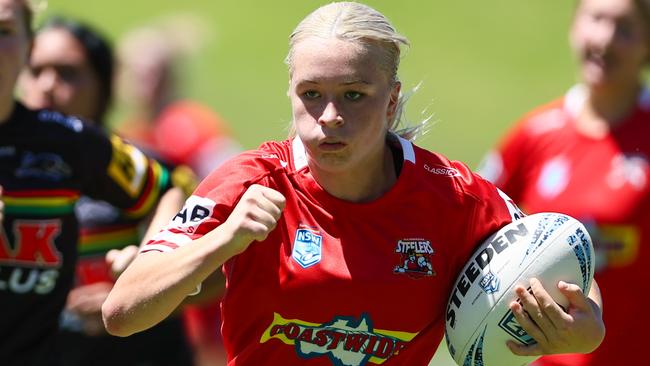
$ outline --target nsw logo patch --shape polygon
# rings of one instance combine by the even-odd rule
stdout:
[[[296,231],[292,253],[292,258],[305,269],[321,261],[322,255],[322,236],[318,230],[314,230],[307,228],[300,228]]]

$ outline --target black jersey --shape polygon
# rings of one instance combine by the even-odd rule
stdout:
[[[3,188],[2,200],[5,204],[5,213],[0,232],[0,363],[10,365],[49,364],[54,357],[50,352],[52,338],[56,335],[58,318],[72,284],[77,253],[78,225],[74,212],[74,205],[81,195],[104,200],[121,209],[124,215],[135,218],[144,216],[151,210],[162,192],[170,186],[169,174],[165,168],[119,138],[84,123],[79,119],[48,110],[32,111],[17,103],[9,120],[0,124],[0,184]]]

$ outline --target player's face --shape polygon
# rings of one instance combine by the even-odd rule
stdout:
[[[376,46],[361,46],[360,44],[336,39],[323,39],[311,37],[301,41],[294,46],[292,71],[289,94],[293,111],[293,119],[298,135],[304,143],[312,168],[325,172],[343,172],[375,166],[383,158],[388,119],[394,112],[399,92],[400,84],[392,81],[378,63],[379,51]]]
[[[120,94],[128,104],[141,107],[155,106],[159,103],[160,96],[166,94],[166,88],[170,87],[171,55],[159,45],[154,43],[145,45],[146,49],[137,51],[137,52],[129,48],[121,51],[120,60],[121,67],[119,71],[118,86],[120,90]],[[146,55],[146,57],[141,56],[143,51]]]
[[[50,28],[36,35],[33,48],[27,68],[21,77],[20,84],[23,94],[23,100],[30,108],[48,108],[89,119],[96,118],[100,95],[100,82],[89,64],[83,47],[67,30],[59,28]]]
[[[13,92],[17,77],[26,62],[28,55],[30,42],[24,18],[23,7],[21,1],[11,0],[0,0],[0,104],[7,104],[13,102]]]
[[[643,17],[638,10],[633,0],[582,0],[577,8],[570,36],[571,44],[578,57],[583,81],[590,87],[605,88],[638,84],[641,77],[641,72],[648,59],[649,46],[648,30]]]

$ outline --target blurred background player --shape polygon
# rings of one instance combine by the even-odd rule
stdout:
[[[64,365],[129,365],[144,364],[167,365],[190,365],[192,360],[189,348],[186,344],[181,319],[173,316],[167,321],[138,336],[126,340],[110,336],[106,333],[101,318],[101,305],[112,287],[114,278],[104,256],[109,250],[139,245],[147,220],[126,216],[117,208],[106,202],[82,196],[75,206],[75,212],[80,223],[79,260],[77,264],[75,288],[70,292],[62,318],[61,333],[58,338]],[[112,99],[114,67],[113,54],[109,44],[100,34],[89,26],[67,18],[55,17],[46,21],[36,33],[28,66],[20,79],[20,86],[25,104],[32,108],[47,108],[78,116],[94,123],[99,127],[105,127],[106,114]],[[164,201],[171,204],[174,215],[181,207],[183,195],[178,199],[171,198]]]
[[[165,159],[177,164],[184,164],[192,168],[199,177],[205,177],[218,165],[240,151],[240,147],[233,139],[227,125],[219,115],[205,105],[182,97],[180,91],[180,62],[195,51],[199,47],[206,32],[202,30],[200,18],[188,16],[167,18],[152,25],[137,28],[126,34],[119,42],[118,51],[120,74],[118,86],[121,98],[126,105],[129,115],[119,126],[120,133],[127,138],[155,151]]]
[[[162,18],[153,24],[133,29],[120,40],[118,47],[120,69],[118,81],[118,89],[129,115],[118,127],[122,135],[174,163],[187,165],[201,178],[205,177],[216,167],[241,150],[233,138],[225,121],[215,112],[201,103],[181,97],[180,69],[183,61],[198,50],[208,33],[200,18],[190,15]],[[184,306],[183,316],[189,340],[194,350],[195,360],[198,365],[216,365],[225,364],[225,354],[220,335],[220,313],[219,298],[207,304]]]
[[[573,87],[562,97],[538,108],[523,117],[501,142],[497,150],[487,156],[480,170],[481,174],[495,183],[527,212],[554,211],[569,214],[592,226],[590,232],[596,248],[599,268],[595,276],[601,288],[605,308],[604,319],[607,329],[605,340],[597,350],[591,354],[544,357],[534,365],[648,365],[648,359],[638,352],[646,347],[645,337],[639,336],[639,330],[650,328],[650,319],[647,315],[645,295],[650,291],[650,273],[647,268],[650,255],[650,93],[643,81],[643,72],[650,58],[650,0],[580,0],[577,5],[569,35],[571,46],[577,57],[581,83]]]
[[[0,335],[0,361],[8,365],[56,365],[60,362],[55,345],[58,331],[58,321],[74,279],[79,229],[73,206],[82,195],[104,200],[119,208],[121,213],[134,219],[144,217],[152,211],[160,195],[171,187],[170,175],[167,169],[118,137],[85,123],[77,117],[70,117],[55,111],[28,109],[14,99],[14,90],[19,73],[28,62],[33,39],[31,24],[33,12],[29,4],[22,0],[0,0],[0,114],[0,182],[4,211],[0,236]]]

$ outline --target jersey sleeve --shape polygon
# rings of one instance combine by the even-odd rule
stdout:
[[[81,165],[84,172],[84,180],[82,184],[82,192],[92,198],[103,200],[122,210],[125,217],[137,219],[146,216],[155,206],[162,194],[172,186],[171,174],[167,168],[155,160],[147,156],[138,149],[116,135],[106,134],[102,130],[86,125],[80,136],[80,155]]]
[[[462,193],[464,212],[465,229],[461,245],[455,247],[455,257],[457,261],[454,265],[459,271],[477,247],[489,236],[505,225],[524,216],[526,216],[506,194],[491,183],[462,165],[456,165],[459,172],[460,188]]]
[[[228,161],[215,170],[201,182],[193,193],[186,201],[184,206],[181,210],[162,231],[157,234],[142,248],[140,252],[157,251],[167,251],[175,249],[203,236],[218,226],[226,220],[245,191],[253,184],[272,186],[270,175],[273,170],[282,168],[265,159],[261,159],[258,151],[250,151],[242,154]]]

